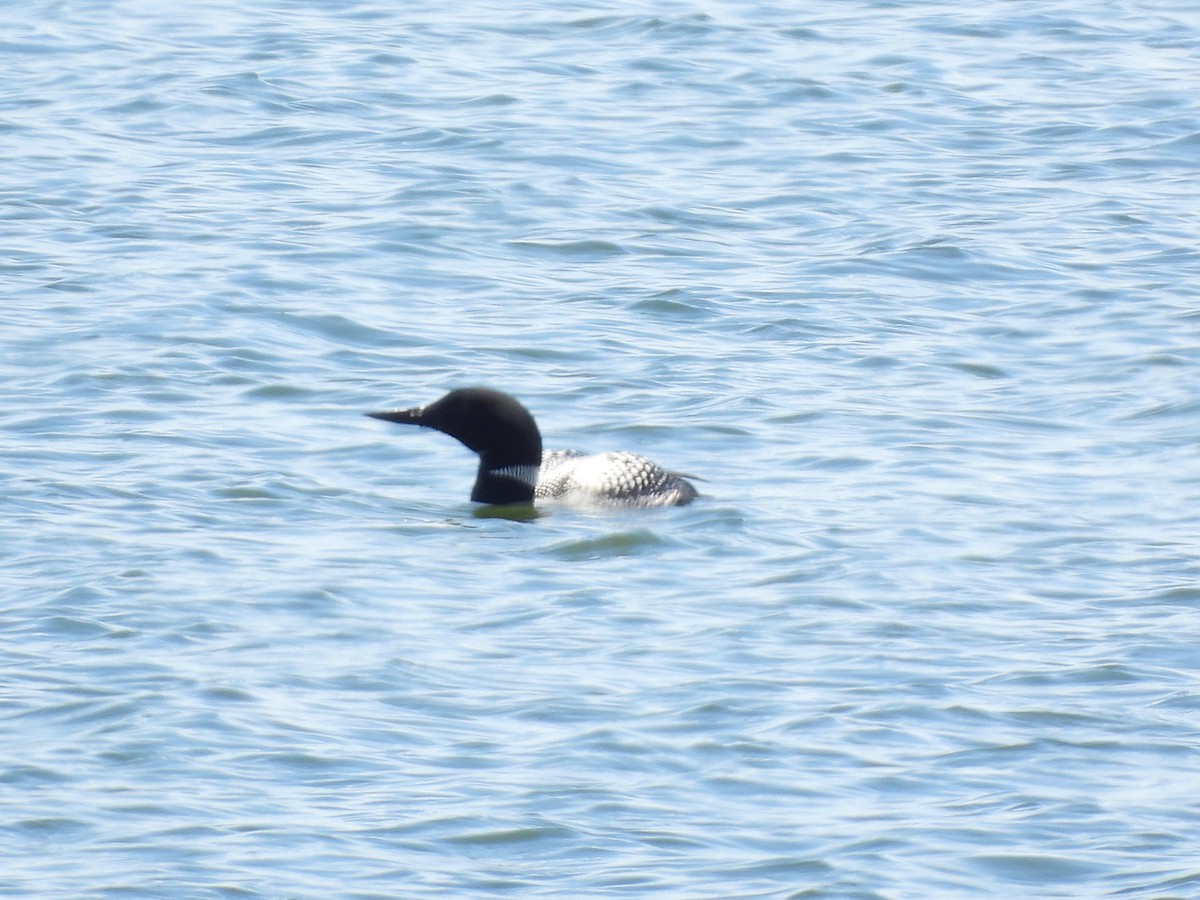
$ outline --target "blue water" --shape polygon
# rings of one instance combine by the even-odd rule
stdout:
[[[1197,897],[1200,893],[1200,210],[1200,8],[1187,3],[849,2],[802,9],[770,2],[206,2],[33,2],[6,8],[0,54],[0,895],[26,897],[670,897],[674,898]],[[426,402],[467,383],[513,391],[536,413],[550,447],[633,450],[705,479],[692,507],[645,512],[552,511],[532,522],[480,516],[468,501],[475,458],[450,438],[364,419],[363,410]]]

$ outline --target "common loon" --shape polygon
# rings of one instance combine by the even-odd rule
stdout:
[[[531,504],[535,499],[557,500],[572,504],[641,507],[689,504],[698,494],[694,486],[682,476],[665,470],[646,458],[630,452],[612,452],[590,455],[570,450],[543,451],[540,432],[532,415],[514,398],[497,390],[477,387],[455,390],[427,406],[366,413],[376,419],[431,428],[451,436],[478,454],[481,460],[470,500],[488,504]]]

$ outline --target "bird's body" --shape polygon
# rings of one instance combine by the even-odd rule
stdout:
[[[571,450],[553,450],[544,453],[534,497],[590,505],[605,504],[617,506],[661,506],[686,504],[697,496],[695,488],[682,476],[665,470],[644,456],[625,451],[586,454]]]

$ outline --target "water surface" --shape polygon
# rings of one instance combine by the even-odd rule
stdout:
[[[1082,10],[1019,3],[855,2],[810,12],[764,2],[562,3],[207,3],[184,12],[124,3],[26,3],[9,15],[0,83],[0,386],[0,441],[2,894],[26,897],[541,896],[772,897],[1190,897],[1198,892],[1200,509],[1200,235],[1194,189],[1200,150],[1200,16],[1188,5],[1103,2]],[[475,460],[452,439],[366,420],[363,410],[424,402],[476,382],[515,392],[536,414],[550,446],[633,450],[706,479],[692,507],[646,512],[553,511],[530,522],[478,515],[468,500]]]

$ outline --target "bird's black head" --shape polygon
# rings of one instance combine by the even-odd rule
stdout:
[[[480,456],[479,473],[472,499],[490,503],[529,502],[533,496],[533,487],[528,478],[514,480],[510,472],[536,471],[541,462],[542,446],[540,433],[531,414],[511,396],[491,389],[475,387],[455,390],[433,403],[423,407],[372,412],[366,415],[386,421],[432,428],[457,439]]]

